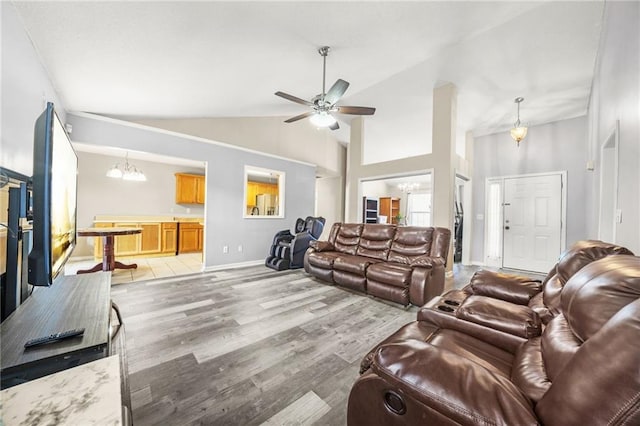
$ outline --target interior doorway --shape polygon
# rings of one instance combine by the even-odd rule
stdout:
[[[619,220],[618,207],[618,143],[619,123],[617,120],[614,130],[601,146],[600,156],[601,160],[600,175],[600,196],[599,217],[598,238],[603,241],[615,243],[616,241],[617,224]]]
[[[469,214],[468,210],[471,205],[471,190],[470,179],[461,174],[456,173],[455,179],[454,198],[454,216],[453,233],[452,237],[453,241],[453,253],[454,263],[470,264],[469,258],[470,238],[469,227],[469,223],[465,224],[465,214]]]

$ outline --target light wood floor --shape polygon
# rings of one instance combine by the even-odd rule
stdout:
[[[376,343],[416,317],[417,307],[405,309],[397,305],[328,285],[307,275],[303,270],[277,272],[261,266],[122,284],[112,287],[112,299],[119,305],[125,321],[134,425],[208,425],[291,424],[345,425],[347,400],[350,389],[357,377],[360,360]],[[463,285],[473,269],[458,269],[455,282],[448,280],[448,287]]]

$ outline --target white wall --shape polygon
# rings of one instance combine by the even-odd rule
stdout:
[[[589,182],[589,189],[585,202],[588,219],[588,234],[595,239],[598,235],[600,148],[614,129],[616,120],[620,121],[619,172],[618,208],[622,211],[622,223],[618,224],[616,242],[630,249],[636,253],[640,253],[640,75],[640,2],[607,2],[605,6],[605,19],[596,66],[588,115],[589,141],[589,152],[596,168]]]
[[[343,176],[346,150],[332,135],[331,131],[327,129],[317,129],[307,120],[303,120],[293,123],[284,123],[284,119],[290,117],[242,117],[240,118],[207,118],[185,119],[144,119],[136,120],[137,123],[235,145],[271,154],[311,163],[316,164],[318,168],[318,176]]]
[[[65,122],[65,110],[33,46],[12,3],[7,1],[0,1],[1,37],[1,82],[0,91],[1,95],[0,110],[0,166],[28,176],[32,176],[34,126],[36,119],[44,111],[47,101],[54,102],[58,115]]]
[[[593,174],[586,170],[587,154],[587,118],[584,116],[568,120],[564,120],[543,125],[530,127],[526,139],[522,141],[519,148],[508,132],[500,133],[476,138],[474,147],[473,200],[473,217],[465,218],[465,224],[473,220],[471,243],[471,261],[479,263],[484,263],[484,220],[478,220],[476,215],[485,213],[485,178],[503,176],[562,171],[567,170],[567,247],[574,242],[590,237],[587,222],[587,207],[585,200]]]
[[[129,161],[144,172],[148,180],[144,182],[139,182],[110,178],[105,175],[106,171],[116,163],[122,164],[123,158],[77,151],[78,159],[78,181],[77,220],[78,228],[91,227],[96,215],[143,215],[147,216],[154,215],[179,216],[188,214],[204,217],[204,206],[196,205],[180,205],[175,203],[175,172],[206,174],[204,169],[137,160]],[[73,253],[74,257],[93,255],[93,247],[89,238],[79,238]]]
[[[344,177],[328,177],[320,178],[316,178],[316,201],[315,216],[321,216],[325,218],[325,225],[320,239],[327,240],[331,226],[335,223],[344,221]],[[292,229],[294,224],[291,224]]]

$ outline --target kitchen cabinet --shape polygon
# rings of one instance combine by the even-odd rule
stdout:
[[[173,222],[174,223],[162,223],[162,234],[161,239],[162,243],[161,252],[164,253],[177,253],[177,236],[178,238],[177,229],[177,223]]]
[[[279,190],[277,184],[266,183],[262,182],[248,181],[247,184],[247,198],[246,203],[247,207],[251,207],[256,206],[256,196],[258,195],[265,194],[277,196],[279,195]]]
[[[205,204],[205,189],[206,183],[204,175],[198,175],[182,173],[175,173],[176,181],[176,204]]]
[[[114,251],[116,256],[131,256],[161,254],[176,254],[177,234],[178,224],[174,222],[138,222],[128,221],[126,222],[97,222],[93,225],[98,228],[105,227],[138,228],[142,230],[141,234],[117,236],[113,242],[115,246]],[[97,237],[94,243],[94,256],[98,259],[102,259],[102,244]]]
[[[142,230],[140,237],[140,241],[139,254],[148,254],[161,252],[162,248],[162,223],[140,223],[139,226]]]
[[[140,244],[141,234],[135,234],[131,235],[127,235],[119,236],[115,238],[115,256],[132,256],[138,254]],[[139,228],[138,223],[114,223],[114,227],[125,228]]]
[[[182,222],[179,224],[178,247],[178,253],[181,254],[183,253],[198,252],[202,251],[203,247],[203,227],[201,224],[192,222]]]
[[[400,198],[396,197],[379,197],[379,215],[383,215],[387,217],[387,223],[397,224],[397,220],[396,216],[400,213]]]

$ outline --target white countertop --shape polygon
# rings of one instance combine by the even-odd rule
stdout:
[[[7,426],[67,425],[71,426],[84,425],[122,425],[122,408],[120,384],[120,365],[118,356],[116,355],[88,363],[9,388],[0,392],[0,410],[2,417],[0,424]]]
[[[194,222],[205,221],[202,215],[193,215],[185,214],[183,215],[127,215],[118,216],[112,215],[96,215],[94,219],[94,223],[114,223],[116,222],[125,223],[129,222],[134,223],[159,223],[182,222]]]

